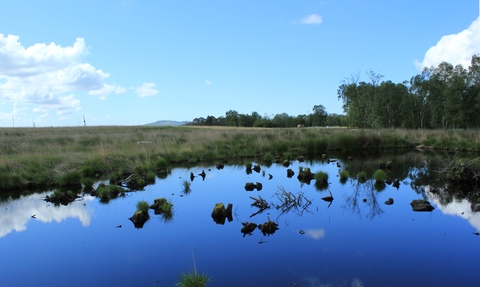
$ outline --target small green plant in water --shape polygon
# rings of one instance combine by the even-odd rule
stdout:
[[[340,173],[340,181],[342,184],[347,182],[348,178],[349,178],[349,174],[348,171],[344,170],[343,169]]]
[[[362,171],[358,173],[357,178],[358,176],[358,180],[361,184],[362,183],[366,182],[367,176],[366,172]]]
[[[264,162],[270,164],[273,162],[274,158],[272,154],[270,153],[266,153],[263,158]]]
[[[195,262],[193,264],[193,270],[188,272],[182,272],[180,276],[179,281],[176,285],[182,287],[203,287],[207,286],[207,285],[211,279],[212,278],[208,277],[207,273],[198,273]]]
[[[385,180],[387,175],[386,172],[380,169],[376,171],[375,172],[373,175],[374,180],[375,179],[377,183],[383,183]]]
[[[315,187],[319,190],[323,190],[327,188],[328,186],[328,173],[320,171],[320,172],[315,173],[315,175],[314,177],[316,181],[315,183]]]
[[[191,191],[191,182],[187,180],[184,180],[182,183],[183,189],[183,193],[186,195],[190,193]]]
[[[140,211],[146,214],[147,214],[149,209],[149,205],[148,202],[144,201],[138,201],[136,205],[137,211]]]

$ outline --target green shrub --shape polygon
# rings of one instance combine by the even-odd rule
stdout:
[[[362,183],[366,182],[367,176],[366,172],[362,171],[357,174],[358,181]]]
[[[161,169],[166,169],[168,165],[168,163],[166,159],[161,157],[159,158],[155,161],[155,164],[156,168]]]
[[[182,183],[183,188],[183,192],[186,196],[187,195],[191,192],[191,182],[188,180],[184,180]]]
[[[179,281],[176,285],[182,287],[205,287],[211,279],[206,273],[199,274],[196,269],[195,264],[194,267],[193,271],[185,273],[183,271],[180,276]]]
[[[148,171],[146,175],[145,176],[145,180],[148,184],[152,184],[155,183],[156,177],[155,173],[152,171]]]
[[[348,180],[349,176],[349,175],[348,171],[344,170],[343,169],[340,173],[340,181],[342,181],[346,182]]]
[[[376,181],[377,183],[382,182],[384,182],[386,178],[387,175],[385,171],[380,169],[378,169],[378,170],[374,172],[373,177]]]
[[[138,201],[136,205],[137,211],[140,211],[146,214],[148,213],[149,208],[150,204],[149,206],[148,202],[144,201]]]
[[[59,178],[59,184],[62,186],[68,186],[81,185],[81,181],[82,177],[80,172],[76,171],[72,171],[64,174]]]
[[[335,140],[336,146],[344,150],[352,150],[355,146],[355,138],[353,135],[345,133],[340,133],[342,134],[338,134]]]
[[[320,172],[315,173],[315,176],[314,177],[317,182],[321,182],[323,183],[328,182],[328,177],[329,179],[328,173],[320,171]]]
[[[82,178],[81,182],[84,187],[84,191],[89,191],[93,190],[94,180],[90,178]]]
[[[266,153],[263,158],[263,159],[266,164],[269,163],[271,164],[273,162],[274,158],[272,154],[270,153]]]

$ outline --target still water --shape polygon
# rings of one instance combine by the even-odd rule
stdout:
[[[293,161],[289,167],[296,174],[288,179],[285,167],[280,164],[261,166],[261,171],[247,174],[244,165],[226,165],[221,171],[214,167],[176,168],[164,179],[157,178],[155,184],[104,205],[96,198],[87,195],[68,206],[55,206],[42,200],[49,192],[33,194],[0,202],[0,286],[174,286],[181,272],[192,270],[194,263],[199,273],[206,272],[212,279],[209,286],[300,286],[310,287],[331,286],[480,286],[480,236],[474,234],[480,230],[480,212],[472,212],[472,205],[465,199],[445,203],[438,195],[430,192],[428,185],[419,186],[412,181],[422,167],[423,157],[417,158],[408,164],[400,163],[400,159],[393,159],[394,169],[388,173],[401,181],[399,189],[389,185],[377,192],[371,180],[361,184],[352,178],[342,185],[337,174],[347,165],[362,164],[354,159],[353,163],[345,161],[329,162],[316,161],[304,162]],[[296,195],[301,194],[313,202],[307,210],[281,214],[274,207],[250,218],[258,209],[250,205],[259,195],[270,203],[279,204],[279,199],[274,195],[282,189]],[[129,219],[135,211],[137,201],[144,200],[152,204],[155,198],[165,197],[174,204],[173,220],[167,221],[150,211],[150,218],[142,229],[136,229]],[[299,166],[310,167],[313,172],[323,171],[329,174],[329,188],[334,198],[331,204],[320,199],[329,195],[328,190],[317,190],[313,180],[310,184],[302,183],[297,179]],[[245,236],[240,232],[243,222],[264,223],[270,219],[278,223],[279,230],[267,237],[258,229]],[[215,203],[233,204],[233,221],[217,225],[210,216]],[[431,212],[414,212],[409,203],[414,199],[426,199],[436,208]],[[204,180],[198,175],[193,181],[189,195],[182,194],[182,182],[190,179],[190,173],[199,174],[204,170],[206,174]],[[245,182],[262,182],[262,190],[245,191]],[[395,199],[393,206],[383,203],[389,198]]]

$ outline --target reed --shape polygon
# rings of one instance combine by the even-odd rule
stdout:
[[[43,187],[79,184],[87,178],[96,181],[102,179],[119,179],[118,174],[129,172],[141,174],[146,182],[152,182],[152,172],[159,176],[167,173],[170,166],[187,163],[195,164],[203,160],[218,160],[237,157],[261,157],[269,165],[276,155],[288,160],[298,155],[318,156],[330,149],[340,149],[344,150],[382,148],[403,148],[421,145],[427,148],[469,150],[476,151],[480,150],[480,134],[473,130],[369,130],[343,129],[302,128],[267,129],[259,128],[199,127],[153,127],[139,126],[103,127],[23,128],[0,128],[0,190],[22,189],[33,186]]]

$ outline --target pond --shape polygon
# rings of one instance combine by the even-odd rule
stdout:
[[[343,184],[339,179],[339,171],[347,168],[352,175],[362,168],[373,169],[379,159],[337,157],[334,161],[293,161],[287,168],[281,164],[261,165],[260,172],[247,173],[244,165],[226,164],[222,170],[213,165],[188,168],[174,168],[166,178],[157,178],[155,184],[104,204],[95,197],[86,195],[67,206],[56,206],[43,200],[50,192],[36,193],[0,201],[0,265],[2,286],[175,286],[181,272],[188,272],[195,266],[200,273],[206,272],[211,279],[210,286],[478,286],[480,211],[465,199],[442,198],[424,181],[417,180],[425,171],[426,157],[418,152],[392,157],[392,169],[387,171],[388,179],[399,179],[399,189],[387,184],[379,188],[371,179],[362,184],[352,177]],[[173,203],[173,216],[170,221],[150,210],[150,218],[142,228],[136,228],[129,219],[136,210],[136,203],[141,200],[151,203],[162,196]],[[328,189],[319,190],[314,183],[301,183],[297,178],[300,166],[328,173]],[[216,203],[232,204],[232,219],[218,225],[210,216]],[[245,235],[241,232],[243,222],[263,224],[270,220],[278,225],[278,230],[264,234],[258,228]],[[430,212],[414,212],[410,203],[415,199],[427,199],[435,209]],[[301,199],[301,205],[287,210],[274,208],[286,201],[281,192]],[[264,198],[271,208],[252,216],[259,211],[252,198]],[[262,182],[262,190],[245,191],[246,182]],[[191,183],[191,193],[182,193],[184,180],[190,181],[191,172],[197,175]],[[331,194],[335,198],[331,202],[320,199]],[[288,167],[295,173],[291,178],[287,177]],[[384,204],[390,197],[395,201],[392,205]],[[205,178],[198,176],[204,170]]]

